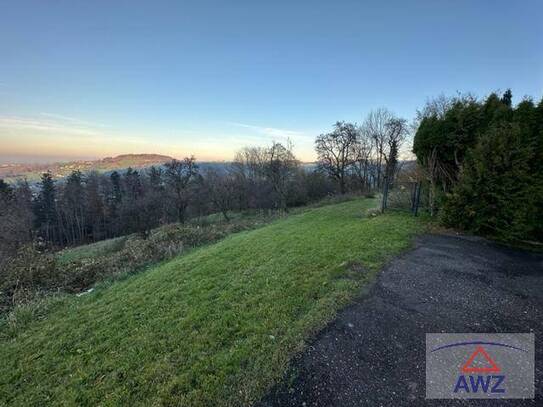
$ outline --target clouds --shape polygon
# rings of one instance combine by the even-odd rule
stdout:
[[[101,157],[129,153],[158,153],[178,157],[194,154],[201,160],[230,160],[236,151],[246,146],[267,145],[273,141],[284,143],[288,140],[292,141],[299,158],[310,161],[312,155],[313,136],[302,131],[253,125],[244,123],[228,122],[214,128],[193,128],[189,130],[181,127],[164,128],[159,126],[155,129],[119,129],[79,118],[48,112],[42,112],[30,116],[0,115],[0,143],[3,155],[62,156],[67,158],[86,156]]]
[[[104,126],[75,118],[48,113],[43,113],[32,116],[0,116],[0,143],[2,147],[2,154],[6,155],[59,156],[71,157],[88,156],[102,157],[108,155],[113,155],[124,152],[146,152],[151,149],[149,140],[138,135],[126,134]]]
[[[105,125],[87,121],[72,117],[51,113],[43,112],[39,114],[43,117],[62,122],[74,124],[74,125],[96,127],[103,128],[107,127]]]
[[[232,122],[228,122],[229,125],[235,126],[247,129],[270,138],[289,139],[295,139],[311,137],[305,133],[300,131],[282,129],[271,127],[265,127],[246,124],[242,123]]]
[[[236,142],[244,142],[243,137],[235,137],[219,133],[210,133],[172,129],[165,131],[157,128],[156,132],[140,130],[119,129],[77,118],[53,113],[44,112],[29,116],[16,116],[0,115],[0,142],[1,148],[0,156],[64,157],[65,160],[82,157],[102,157],[128,153],[156,153],[179,157],[195,154],[199,159],[208,160],[229,159],[234,153]]]
[[[59,134],[69,134],[81,136],[96,136],[102,133],[88,124],[76,123],[75,122],[67,123],[61,120],[45,117],[32,117],[10,116],[0,116],[0,131],[14,132],[19,134],[22,132],[41,132]]]

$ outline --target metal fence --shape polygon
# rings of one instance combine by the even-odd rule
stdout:
[[[381,211],[384,212],[388,209],[395,210],[403,210],[410,211],[415,217],[422,211],[428,209],[427,189],[424,183],[420,182],[394,182],[392,183],[386,183],[383,189],[381,207]]]

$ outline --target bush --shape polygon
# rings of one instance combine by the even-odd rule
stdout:
[[[466,158],[458,183],[445,201],[442,216],[444,225],[458,227],[479,234],[490,236],[503,240],[535,239],[538,233],[536,220],[539,215],[537,206],[543,199],[541,192],[541,182],[531,173],[530,164],[534,157],[535,152],[532,145],[523,141],[518,126],[509,124],[494,126],[481,136],[479,142]]]
[[[55,257],[49,253],[43,253],[37,250],[35,246],[31,245],[24,245],[12,257],[5,259],[0,268],[0,312],[7,310],[17,304],[27,302],[34,298],[42,292],[51,290],[58,285],[59,275],[57,271]]]
[[[56,254],[40,251],[31,245],[21,248],[16,255],[6,261],[0,268],[0,313],[5,312],[18,305],[22,305],[40,298],[45,295],[57,292],[76,293],[86,290],[97,282],[114,279],[137,272],[154,263],[172,258],[192,248],[215,242],[235,232],[252,229],[268,223],[280,215],[272,212],[269,216],[259,212],[239,216],[227,222],[221,220],[214,222],[195,222],[184,224],[172,224],[151,230],[147,236],[136,234],[93,244],[64,250]]]
[[[438,103],[443,109],[436,110],[429,104],[425,112],[421,113],[421,121],[414,140],[414,149],[418,162],[424,167],[431,182],[430,207],[433,215],[436,202],[440,204],[440,218],[446,226],[462,229],[501,240],[510,241],[526,240],[543,241],[543,150],[543,100],[536,106],[530,98],[526,98],[514,108],[511,103],[511,91],[507,90],[500,99],[494,92],[481,102],[471,96],[450,99],[446,104]]]

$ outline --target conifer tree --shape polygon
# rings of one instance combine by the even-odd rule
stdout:
[[[34,205],[35,223],[39,235],[44,238],[47,242],[56,244],[59,243],[58,238],[58,220],[56,204],[56,190],[54,181],[50,172],[42,174],[40,183],[39,184],[40,190]]]

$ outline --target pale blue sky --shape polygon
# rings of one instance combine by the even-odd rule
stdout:
[[[539,1],[247,1],[48,1],[0,1],[0,161],[40,156],[54,158],[96,157],[131,152],[156,152],[180,157],[193,153],[200,159],[230,159],[236,149],[248,144],[263,144],[290,137],[300,158],[311,161],[314,136],[328,130],[336,120],[360,121],[373,108],[384,106],[409,120],[428,97],[468,90],[482,96],[493,90],[512,88],[516,102],[525,94],[540,98],[543,92],[543,2]]]

